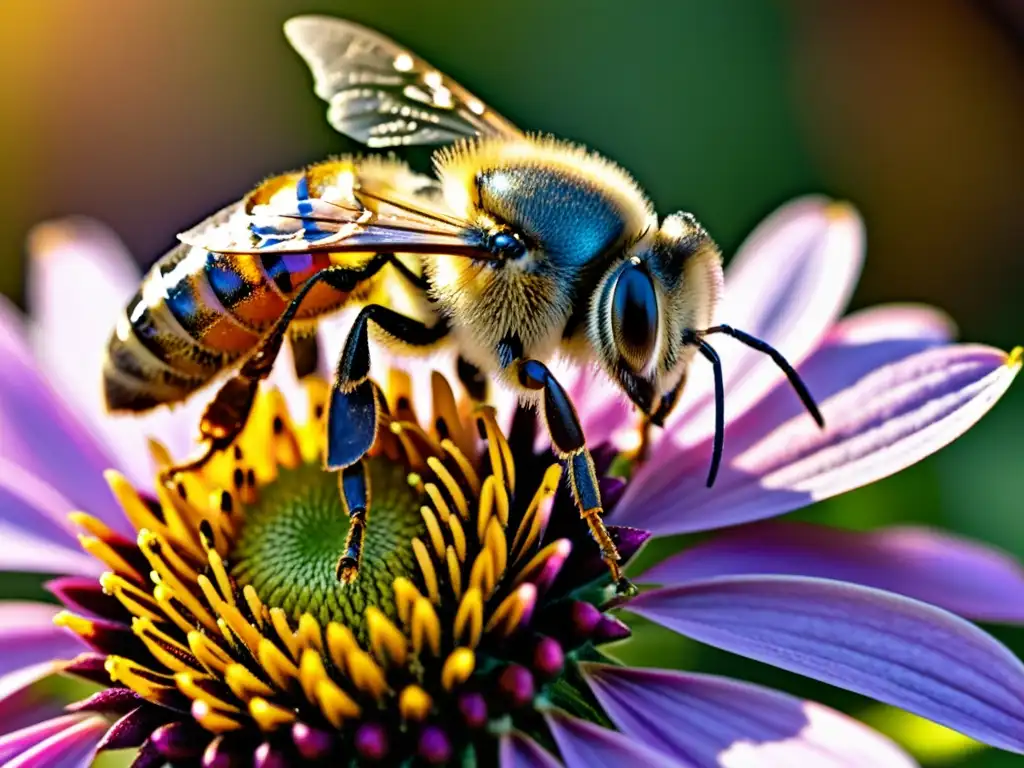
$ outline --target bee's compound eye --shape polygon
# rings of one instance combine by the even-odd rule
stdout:
[[[509,259],[517,259],[525,255],[526,251],[525,244],[520,239],[510,232],[504,231],[499,231],[491,234],[488,239],[488,247],[491,252]]]
[[[618,352],[634,372],[639,372],[646,368],[654,352],[657,341],[659,319],[655,289],[649,274],[642,267],[630,265],[625,268],[617,279],[612,300],[611,315],[613,335]]]

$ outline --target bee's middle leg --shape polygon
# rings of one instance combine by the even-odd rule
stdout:
[[[320,359],[319,336],[315,326],[309,325],[293,324],[288,331],[289,346],[292,352],[294,371],[297,379],[302,381],[316,374],[319,368]]]
[[[368,329],[371,322],[392,338],[407,345],[429,347],[441,341],[448,333],[448,325],[442,320],[432,327],[381,305],[366,305],[358,314],[350,331],[340,358],[331,392],[327,420],[327,449],[325,462],[327,469],[341,470],[341,493],[352,522],[345,552],[339,561],[338,574],[343,581],[351,581],[356,578],[368,511],[369,486],[362,460],[374,445],[382,409],[381,391],[370,377],[370,359]]]
[[[602,520],[603,509],[595,466],[586,445],[582,427],[571,400],[562,386],[543,363],[537,360],[528,359],[517,362],[518,381],[524,388],[543,391],[543,414],[554,449],[567,467],[570,486],[583,518],[586,522],[616,585],[619,593],[632,594],[636,588],[622,575],[618,550]]]

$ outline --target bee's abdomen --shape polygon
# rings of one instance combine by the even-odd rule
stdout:
[[[139,291],[129,303],[110,337],[104,369],[104,388],[108,410],[143,411],[161,404],[180,401],[202,386],[255,343],[256,337],[238,328],[235,332],[237,342],[234,349],[206,344],[195,330],[203,326],[208,330],[217,324],[217,315],[224,315],[223,309],[204,303],[204,296],[196,292],[190,268],[198,260],[187,246],[179,246],[160,260],[144,278]]]
[[[328,253],[308,253],[304,254],[272,254],[260,255],[238,254],[209,254],[204,271],[204,275],[219,305],[224,308],[232,320],[259,337],[278,319],[293,296],[314,275],[332,264]],[[348,297],[347,293],[338,291],[322,283],[313,289],[304,301],[297,317],[304,318],[317,317],[342,305]]]
[[[268,328],[278,319],[292,296],[313,275],[331,263],[327,254],[273,256],[215,254],[183,244],[169,253],[150,270],[109,340],[104,373],[106,404],[111,411],[144,411],[162,404],[180,402],[253,349]],[[322,284],[310,291],[298,316],[311,319],[345,303],[348,295]]]

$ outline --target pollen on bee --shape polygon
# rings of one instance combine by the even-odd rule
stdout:
[[[394,60],[393,65],[395,70],[401,72],[407,72],[413,69],[414,65],[413,58],[407,53],[400,53]]]

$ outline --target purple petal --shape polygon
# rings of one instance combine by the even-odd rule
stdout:
[[[23,468],[68,498],[76,507],[99,517],[121,532],[130,533],[130,527],[115,502],[102,474],[105,469],[116,466],[114,459],[97,438],[53,390],[37,368],[24,342],[21,324],[14,311],[5,301],[0,301],[0,365],[4,369],[0,381],[0,458]]]
[[[530,737],[518,731],[512,731],[501,737],[499,760],[501,768],[561,768],[561,763],[552,756]]]
[[[56,571],[95,576],[102,572],[102,567],[98,562],[82,552],[73,550],[39,538],[9,525],[5,521],[0,523],[0,571],[17,571],[41,573],[51,573]],[[0,504],[5,494],[0,489]]]
[[[69,715],[45,722],[0,738],[0,759],[6,759],[5,768],[83,768],[91,764],[97,745],[107,729],[109,723],[102,717],[84,717],[77,715]]]
[[[608,716],[624,734],[663,753],[677,756],[699,768],[716,768],[721,765],[812,765],[821,768],[907,768],[915,763],[891,741],[862,724],[824,706],[758,686],[713,676],[656,670],[624,668],[588,663],[580,665],[585,678]]]
[[[928,308],[904,305],[883,305],[856,313],[842,320],[830,330],[820,346],[800,367],[800,373],[816,400],[821,402],[849,387],[878,368],[948,342],[954,330],[948,316]],[[634,508],[651,509],[642,502],[670,490],[679,482],[684,467],[698,474],[702,483],[710,450],[710,425],[698,430],[683,425],[664,434],[654,445],[650,459],[635,474],[630,488],[625,495],[625,512],[616,510],[615,514],[646,515]],[[743,450],[737,438],[744,437],[748,446],[788,420],[805,415],[804,409],[787,381],[782,381],[753,409],[738,419],[727,423],[726,432],[727,459]],[[732,408],[727,397],[727,409]]]
[[[624,735],[578,719],[556,710],[545,713],[545,718],[560,751],[566,768],[620,768],[624,766],[644,766],[648,768],[678,768],[686,764],[637,743]]]
[[[1002,396],[1020,369],[1020,355],[971,344],[930,349],[874,371],[821,405],[828,429],[821,430],[803,413],[775,427],[765,421],[777,412],[770,401],[727,431],[725,464],[713,489],[703,487],[709,448],[705,445],[677,457],[674,473],[662,472],[660,477],[645,474],[634,479],[612,517],[615,524],[635,525],[662,535],[712,529],[772,517],[886,477],[928,456],[966,431]]]
[[[769,522],[731,529],[668,559],[643,574],[638,581],[672,586],[713,577],[748,574],[767,574],[818,577],[861,584],[901,594],[935,605],[973,620],[1024,623],[1024,568],[1009,555],[972,541],[921,528],[893,528],[868,532],[847,531],[804,523]]]
[[[847,305],[860,273],[864,252],[863,222],[852,207],[818,197],[805,197],[785,205],[765,219],[748,238],[726,270],[725,293],[714,322],[726,323],[773,344],[795,365],[807,356],[816,346]],[[734,417],[755,404],[783,376],[768,358],[728,338],[714,344],[722,360],[730,415]],[[682,402],[668,422],[669,428],[683,424],[692,433],[711,432],[711,377],[707,365],[697,362]]]
[[[27,667],[55,660],[71,658],[83,650],[81,642],[75,635],[53,624],[53,618],[61,608],[41,603],[5,601],[0,603],[0,675],[4,676]]]
[[[629,604],[629,610],[702,642],[842,687],[910,711],[989,744],[1012,751],[1024,752],[1024,666],[999,642],[967,622],[941,609],[887,592],[835,581],[781,576],[745,576],[709,580],[645,593]]]
[[[66,515],[74,509],[71,503],[45,483],[22,468],[0,458],[0,570],[25,571],[48,573],[59,572],[96,575],[102,570],[100,564],[81,550]]]

